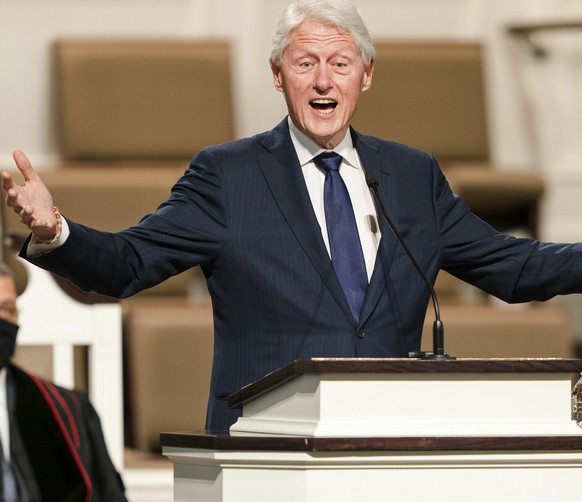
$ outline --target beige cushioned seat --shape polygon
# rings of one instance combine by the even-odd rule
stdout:
[[[148,162],[170,159],[189,159],[198,151],[207,146],[231,140],[234,134],[230,69],[229,44],[219,41],[168,41],[60,40],[54,45],[55,77],[61,154],[67,161],[105,160],[117,162],[137,159]]]

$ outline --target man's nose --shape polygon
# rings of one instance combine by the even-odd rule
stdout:
[[[333,79],[333,75],[331,69],[326,65],[319,65],[316,71],[314,83],[314,88],[320,92],[326,92],[333,88],[334,84]]]

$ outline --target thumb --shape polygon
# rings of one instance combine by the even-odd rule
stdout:
[[[27,156],[21,150],[17,150],[13,152],[13,158],[18,168],[24,177],[26,182],[31,181],[37,178],[36,172],[34,170]]]

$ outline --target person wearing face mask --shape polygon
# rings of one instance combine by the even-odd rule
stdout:
[[[126,501],[124,485],[108,454],[98,416],[90,402],[83,392],[62,388],[11,363],[18,331],[17,291],[12,273],[5,264],[0,264],[0,432],[2,468],[0,502],[117,502]]]

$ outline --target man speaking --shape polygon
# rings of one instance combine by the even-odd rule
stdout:
[[[200,265],[206,277],[214,312],[215,348],[206,428],[223,431],[235,422],[241,411],[230,409],[225,399],[230,393],[293,360],[314,357],[405,357],[412,351],[418,351],[429,291],[396,238],[378,215],[364,174],[373,172],[381,200],[422,269],[433,283],[441,269],[508,302],[543,301],[559,294],[582,292],[582,244],[546,244],[501,234],[472,214],[463,201],[453,194],[435,159],[428,153],[357,132],[349,126],[361,93],[371,87],[374,67],[374,44],[356,8],[348,0],[298,0],[289,5],[279,22],[272,46],[270,62],[275,88],[285,96],[289,114],[274,129],[256,136],[205,149],[197,154],[164,203],[135,226],[116,233],[99,232],[60,216],[46,187],[20,150],[13,155],[25,182],[19,186],[8,172],[2,174],[8,203],[33,233],[21,253],[29,260],[74,282],[82,289],[116,297],[128,297],[189,268]]]

